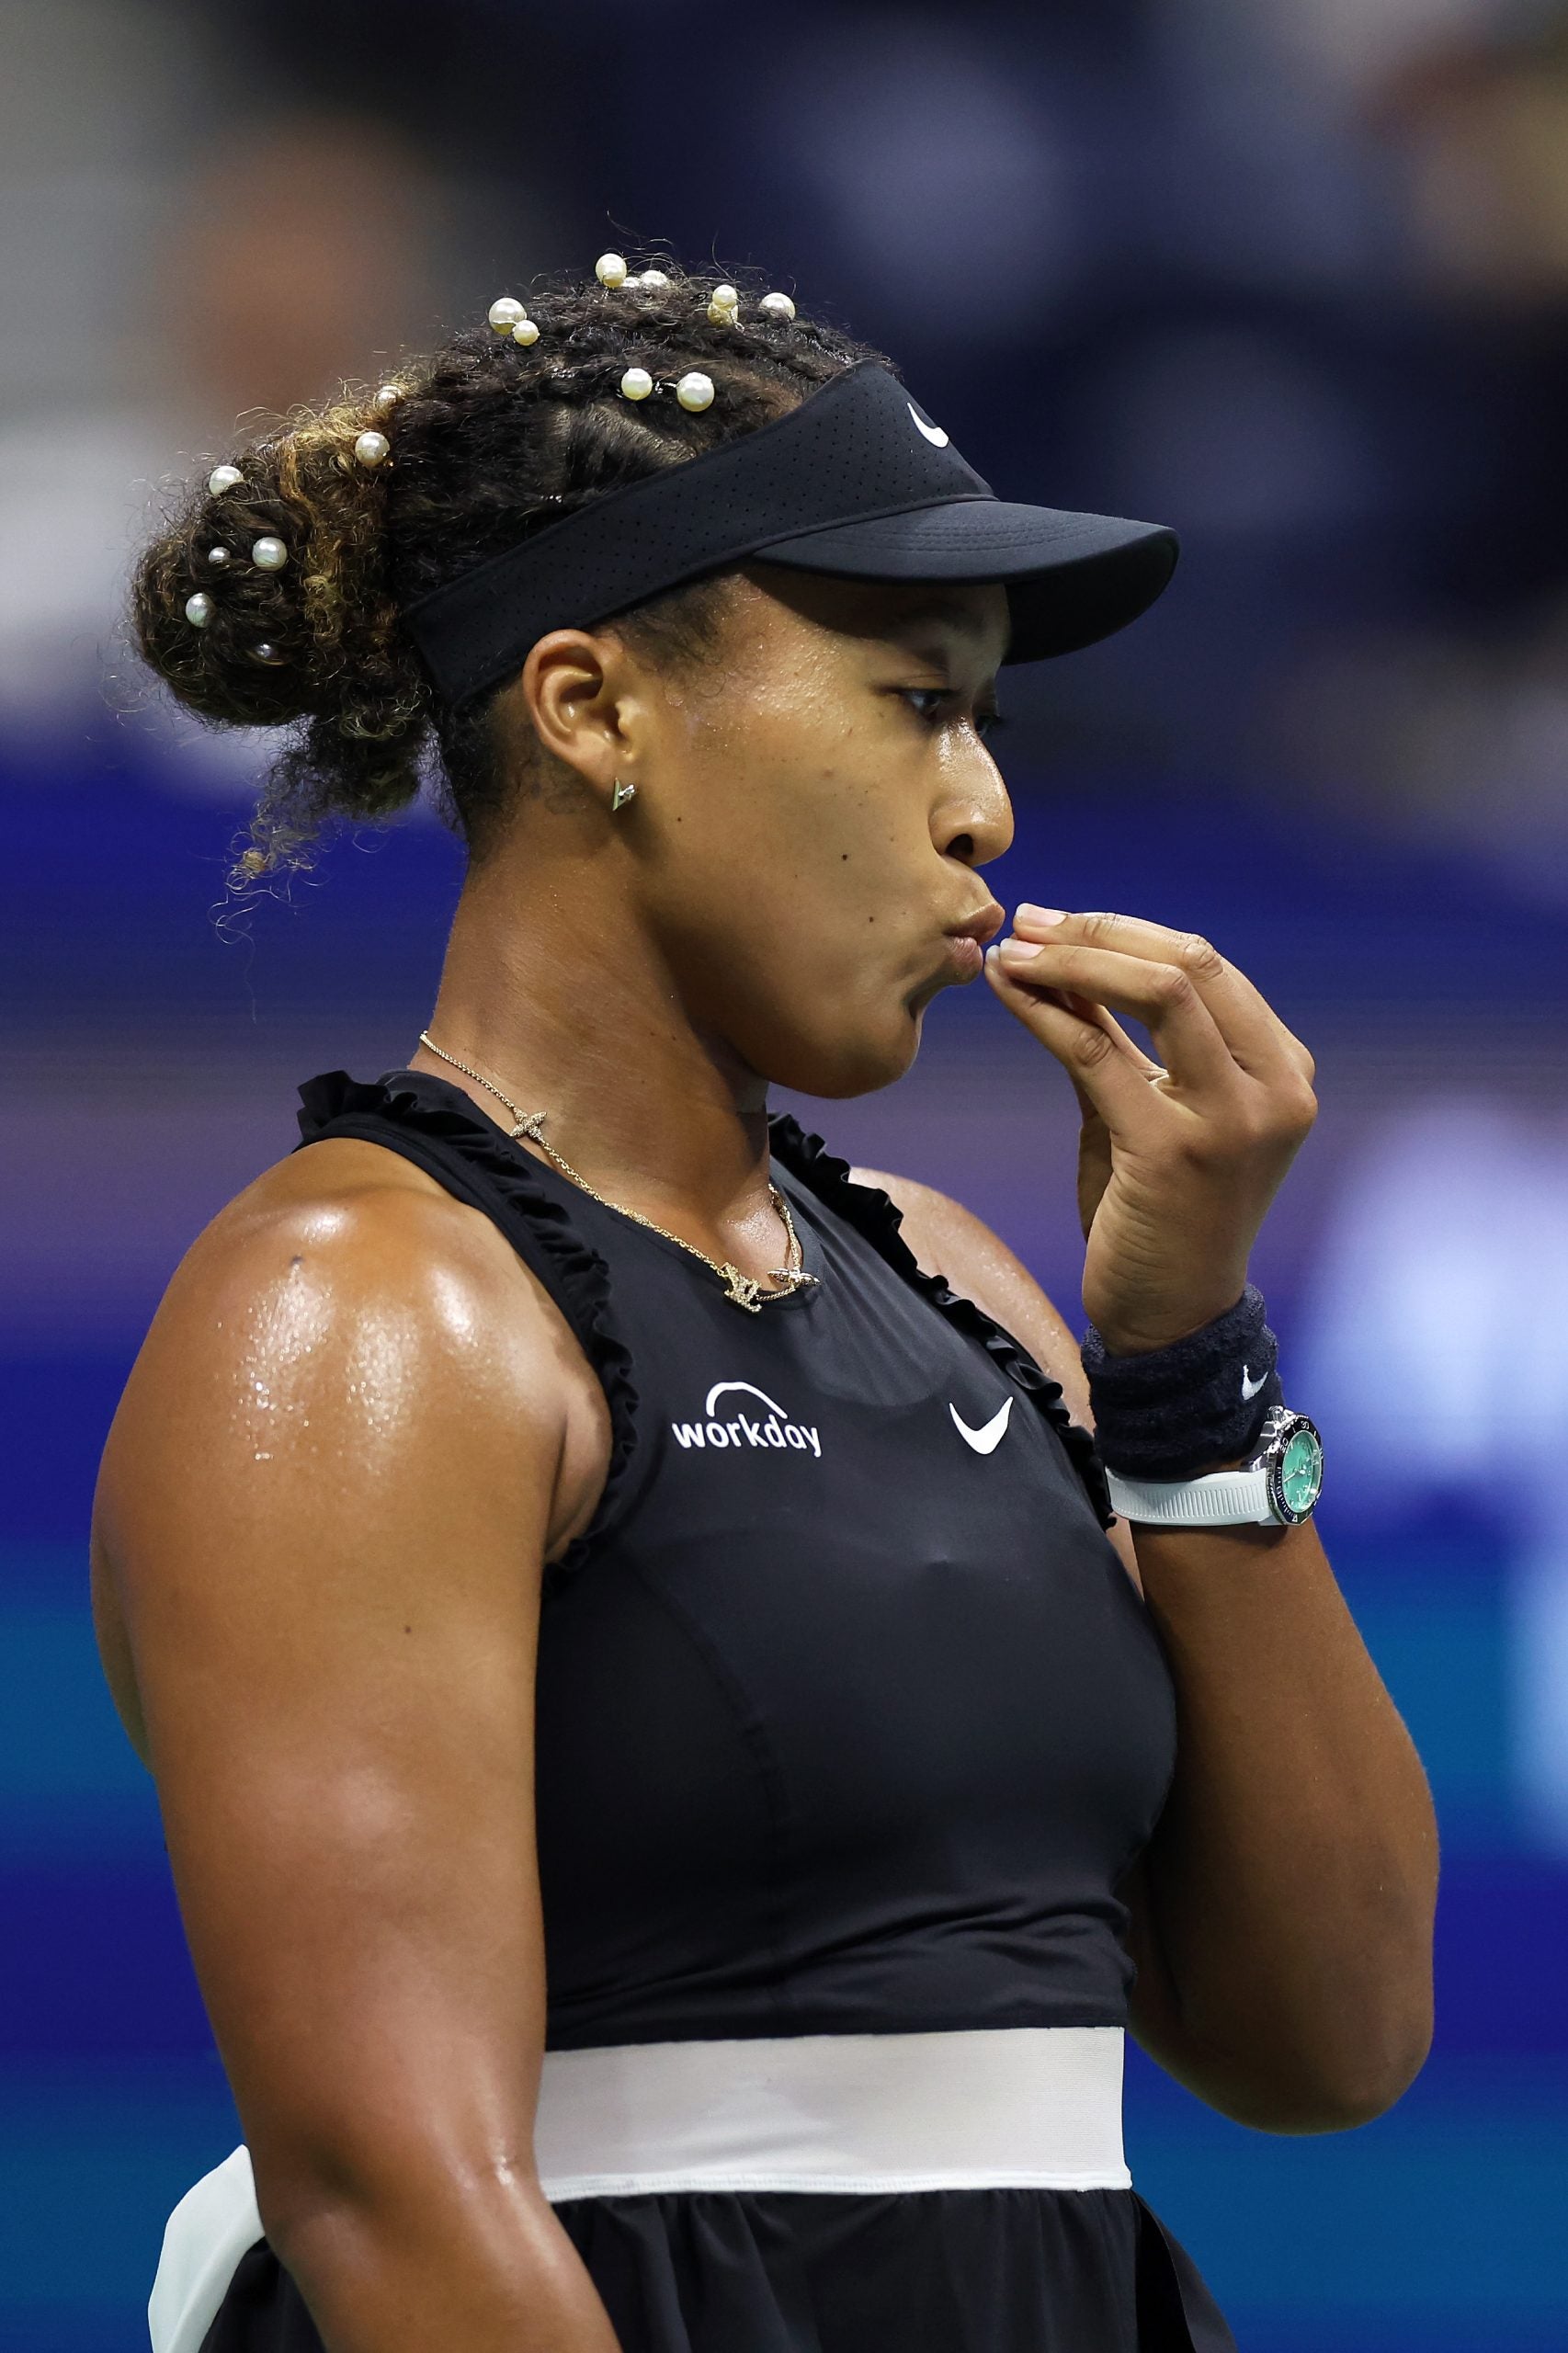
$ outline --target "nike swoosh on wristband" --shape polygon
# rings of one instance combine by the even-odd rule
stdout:
[[[944,447],[949,445],[949,438],[945,429],[926,424],[919,415],[912,404],[906,403],[913,420],[923,436],[935,446]]]
[[[1256,1394],[1266,1383],[1268,1376],[1267,1374],[1255,1381],[1249,1380],[1247,1368],[1244,1366],[1241,1385],[1243,1400],[1249,1400]]]
[[[960,1418],[955,1406],[949,1403],[949,1411],[956,1427],[971,1449],[980,1454],[988,1455],[994,1451],[1007,1428],[1013,1399],[1009,1395],[991,1420],[978,1429],[972,1429]]]

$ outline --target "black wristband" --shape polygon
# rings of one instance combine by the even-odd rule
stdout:
[[[1263,1294],[1249,1281],[1236,1303],[1203,1327],[1164,1347],[1123,1357],[1108,1356],[1102,1336],[1090,1324],[1079,1351],[1088,1380],[1096,1445],[1104,1465],[1129,1478],[1178,1480],[1198,1476],[1253,1450],[1270,1410],[1285,1401],[1277,1370],[1278,1340],[1267,1323]]]

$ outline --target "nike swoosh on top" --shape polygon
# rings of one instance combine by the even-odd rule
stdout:
[[[919,431],[929,442],[938,447],[948,446],[949,438],[948,433],[938,426],[927,424],[918,415],[912,404],[906,402],[910,414]]]
[[[960,1418],[955,1406],[949,1404],[949,1411],[957,1429],[971,1448],[978,1453],[987,1456],[994,1451],[1007,1427],[1013,1399],[1009,1395],[991,1420],[978,1429],[972,1429]]]
[[[1249,1400],[1258,1392],[1267,1381],[1267,1375],[1261,1376],[1256,1381],[1248,1378],[1248,1369],[1244,1366],[1241,1385],[1243,1400]]]

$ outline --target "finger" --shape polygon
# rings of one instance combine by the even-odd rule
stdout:
[[[1074,1012],[1048,993],[1013,980],[993,950],[983,965],[986,980],[1009,1010],[1066,1067],[1084,1113],[1096,1112],[1114,1137],[1124,1143],[1153,1142],[1173,1113],[1167,1088],[1150,1085],[1150,1063],[1101,1007],[1099,1020]],[[1108,1021],[1118,1036],[1103,1026]]]
[[[1068,1010],[1098,1023],[1147,1081],[1162,1068],[1131,1036],[1107,1007],[1085,996],[1061,991],[1061,996]]]
[[[1124,1054],[1146,1081],[1169,1074],[1131,1036],[1108,1008],[1086,996],[1065,991],[1045,992],[1064,1006],[1066,1009],[1103,1029],[1120,1052]]]
[[[1145,1073],[1157,1066],[1123,1028],[1109,1010],[1088,995],[1063,989],[1051,988],[1040,992],[1064,1006],[1067,1010],[1101,1026],[1122,1051]]]
[[[998,966],[1014,981],[1039,988],[1066,989],[1136,1017],[1149,1028],[1163,1063],[1178,1086],[1211,1095],[1233,1091],[1243,1074],[1213,1015],[1192,979],[1175,966],[1110,950],[1056,940],[1029,943],[1014,938],[994,950]]]
[[[1013,936],[1034,941],[1070,940],[1169,963],[1187,975],[1208,1006],[1235,1061],[1254,1075],[1265,1076],[1283,1058],[1297,1074],[1311,1080],[1315,1069],[1310,1055],[1253,983],[1199,934],[1176,930],[1142,918],[1110,913],[1069,913],[1056,925],[1043,921],[1046,912],[1025,904],[1014,911]]]

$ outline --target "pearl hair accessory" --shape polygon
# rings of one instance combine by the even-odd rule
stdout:
[[[515,342],[523,347],[530,346],[539,339],[539,326],[528,318],[524,305],[514,297],[498,298],[491,306],[487,315],[490,325],[499,335],[510,335]]]
[[[760,299],[758,309],[767,317],[779,321],[790,321],[796,316],[796,304],[787,294],[778,291],[771,291]]]
[[[358,461],[368,468],[375,468],[383,463],[389,456],[391,444],[386,436],[379,431],[371,429],[360,433],[354,443],[354,453]]]
[[[619,288],[625,284],[629,276],[628,265],[624,257],[618,253],[607,252],[599,256],[596,264],[596,275],[600,283],[610,289]]]
[[[380,387],[371,404],[375,412],[384,415],[390,413],[405,396],[403,387],[394,383],[386,383]]]
[[[208,564],[214,568],[227,567],[231,560],[231,551],[226,546],[215,545],[208,551],[207,560]]]
[[[187,599],[184,609],[187,621],[195,628],[204,629],[209,625],[213,610],[213,599],[204,592],[197,591]]]
[[[288,562],[288,550],[282,540],[273,535],[263,535],[253,543],[250,551],[252,563],[261,569],[274,571],[281,569]]]
[[[271,642],[263,641],[255,644],[252,649],[254,658],[260,663],[270,665],[279,665],[285,658]]]
[[[668,275],[655,268],[650,268],[642,271],[628,282],[650,290],[666,288],[671,282]]]
[[[677,400],[687,411],[702,411],[711,404],[715,395],[711,378],[699,371],[689,371],[674,384]],[[619,381],[619,389],[623,396],[636,402],[647,399],[653,392],[671,389],[668,380],[656,380],[644,368],[631,367],[625,371]]]
[[[738,290],[726,281],[714,289],[708,306],[708,316],[710,322],[717,324],[728,324],[733,325],[738,324],[737,315],[739,298]]]
[[[240,470],[232,464],[221,464],[209,474],[207,487],[210,494],[217,495],[242,483],[244,477]]]

